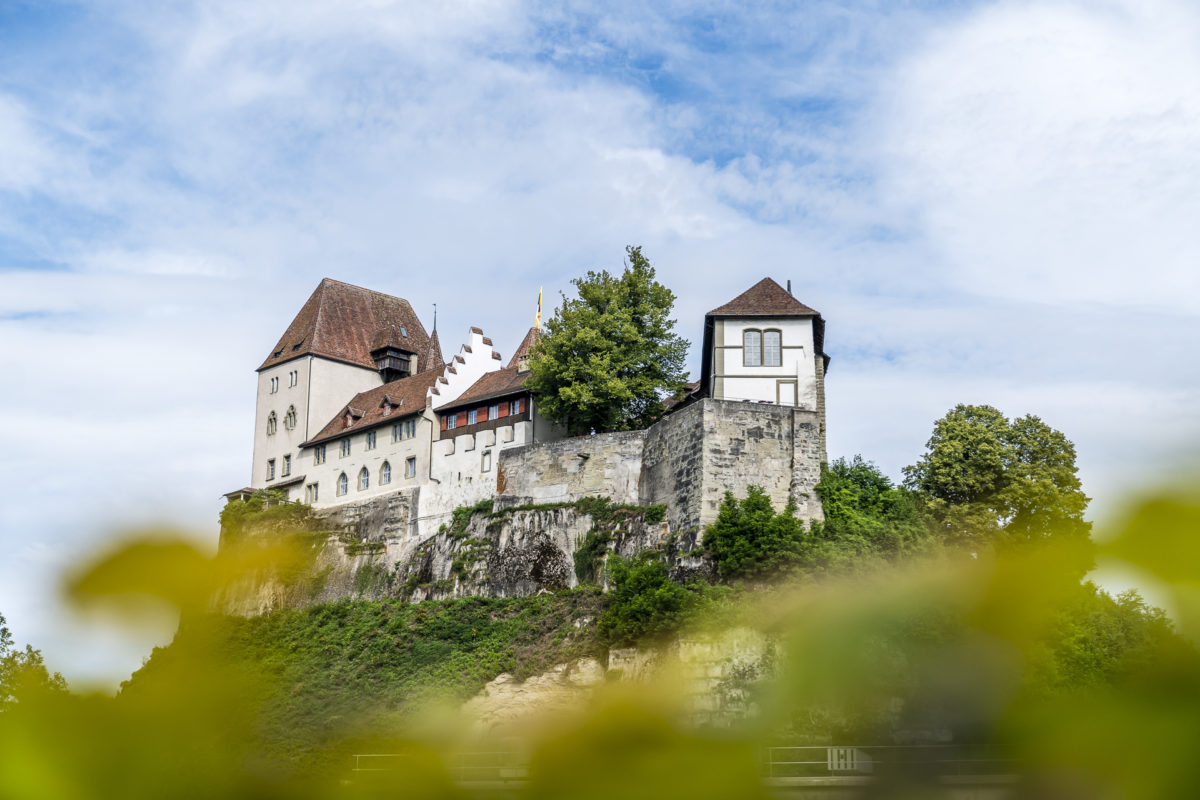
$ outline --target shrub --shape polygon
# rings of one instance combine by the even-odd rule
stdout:
[[[673,634],[703,611],[710,604],[709,587],[700,581],[684,586],[669,579],[666,566],[656,554],[645,553],[628,560],[615,555],[609,557],[608,570],[612,586],[609,607],[598,622],[600,637],[611,646],[626,646],[660,640]]]
[[[750,485],[746,498],[737,500],[731,492],[727,492],[716,521],[705,530],[704,546],[715,562],[719,576],[724,579],[767,579],[792,571],[801,566],[804,560],[805,530],[803,523],[795,516],[796,507],[792,500],[781,512],[776,513],[764,489]]]

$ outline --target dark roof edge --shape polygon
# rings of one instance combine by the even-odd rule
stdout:
[[[440,414],[445,411],[463,408],[487,402],[488,401],[515,394],[528,393],[529,390],[522,386],[485,395],[462,402],[455,401],[435,409],[435,412]]]
[[[374,372],[379,371],[374,367],[367,367],[358,362],[316,353],[309,352],[305,353],[300,353],[283,359],[275,363],[257,368],[254,372],[260,372],[289,362],[294,360],[308,356],[331,361],[337,363],[347,364],[362,369]]]
[[[387,426],[414,416],[419,416],[424,413],[425,407],[403,414],[390,416],[361,426],[357,426],[321,437],[309,440],[300,444],[299,448],[305,448],[317,445],[369,430]],[[343,413],[346,407],[344,405]]]

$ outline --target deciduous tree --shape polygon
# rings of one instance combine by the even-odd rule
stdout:
[[[1086,539],[1092,525],[1082,518],[1089,499],[1084,495],[1077,473],[1074,446],[1063,434],[1031,415],[1009,421],[999,410],[989,406],[958,405],[936,422],[925,453],[916,464],[905,468],[905,486],[917,493],[923,510],[938,531],[951,539],[1012,544],[1057,538]]]
[[[531,376],[526,384],[544,415],[565,425],[571,435],[641,428],[652,422],[662,412],[662,395],[676,393],[687,381],[683,367],[689,343],[674,332],[675,321],[670,316],[675,298],[672,292],[655,280],[654,269],[638,247],[629,246],[624,274],[616,277],[603,270],[573,281],[579,297],[566,299],[546,326],[547,333],[533,348],[530,361]]]
[[[66,683],[61,674],[49,672],[45,666],[41,652],[28,645],[22,650],[15,647],[11,633],[7,627],[5,617],[0,613],[0,712],[16,700],[20,694],[26,691],[66,691]]]

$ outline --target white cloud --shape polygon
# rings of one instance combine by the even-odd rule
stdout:
[[[15,433],[0,461],[0,519],[6,557],[0,565],[0,610],[67,673],[119,675],[137,665],[145,649],[112,649],[94,658],[56,618],[51,574],[125,525],[164,518],[213,541],[220,493],[244,484],[249,468],[254,365],[324,275],[408,297],[427,323],[434,302],[447,349],[469,325],[482,325],[506,356],[531,322],[539,284],[551,306],[571,278],[593,268],[618,269],[624,244],[642,244],[677,295],[681,332],[698,344],[702,315],[767,274],[787,281],[829,320],[831,456],[861,452],[894,474],[918,455],[933,420],[957,402],[989,402],[1012,414],[1037,413],[1074,439],[1091,493],[1119,491],[1129,470],[1149,469],[1196,429],[1195,271],[1182,268],[1195,253],[1196,94],[1192,12],[1165,4],[1131,9],[1009,3],[955,16],[930,35],[921,16],[844,10],[834,3],[786,17],[750,15],[713,3],[688,20],[712,17],[770,52],[706,49],[671,6],[613,12],[584,5],[565,12],[507,3],[269,3],[106,7],[137,41],[139,62],[98,87],[38,73],[43,102],[0,105],[0,137],[36,154],[10,184],[36,188],[54,208],[45,227],[12,213],[0,231],[64,272],[6,271],[0,299],[0,371],[19,378],[0,398],[0,414]],[[587,63],[649,55],[690,88],[666,99],[619,69],[589,74]],[[66,408],[89,468],[65,471],[54,438]],[[849,109],[831,117],[779,110],[809,97],[829,97]],[[1131,313],[1130,303],[1177,307],[1175,314]],[[728,160],[708,155],[728,138]]]
[[[899,66],[881,93],[886,98],[879,116],[887,188],[902,202],[911,204],[954,281],[967,290],[986,295],[1056,303],[1099,302],[1121,307],[1140,305],[1193,310],[1200,283],[1195,261],[1200,245],[1200,107],[1200,19],[1193,4],[1160,1],[1117,4],[1001,3],[929,38],[929,46]]]

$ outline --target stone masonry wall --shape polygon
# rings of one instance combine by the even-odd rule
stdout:
[[[704,406],[703,402],[692,404],[666,417],[647,430],[642,461],[640,505],[667,504],[667,521],[673,531],[683,531],[698,527],[702,498],[703,468]]]
[[[605,497],[620,504],[637,504],[639,500],[639,484],[642,468],[642,454],[646,431],[632,431],[579,437],[510,449],[500,454],[497,476],[497,509],[519,505],[569,502],[585,497]]]
[[[790,498],[797,500],[798,514],[807,520],[824,518],[813,489],[820,478],[820,464],[825,459],[818,413],[776,405],[705,399],[663,419],[647,431],[642,473],[640,502],[644,505],[663,503],[668,505],[667,519],[673,531],[702,528],[714,522],[727,490],[741,498],[749,485],[762,486],[777,508],[782,508]]]

